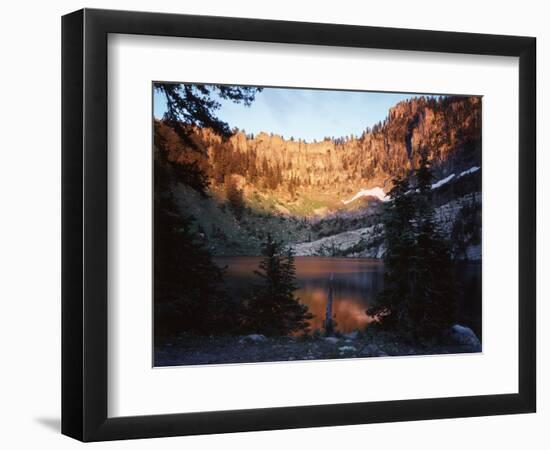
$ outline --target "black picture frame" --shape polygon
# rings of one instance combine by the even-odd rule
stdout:
[[[536,412],[536,180],[536,38],[529,37],[477,34],[234,18],[84,9],[62,17],[62,433],[83,441],[91,441],[341,425]],[[519,393],[473,396],[271,408],[109,418],[107,414],[108,383],[107,378],[107,242],[107,38],[110,33],[198,38],[453,53],[519,57],[519,287],[518,296],[519,318]]]

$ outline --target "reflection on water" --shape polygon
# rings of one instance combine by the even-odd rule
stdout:
[[[312,330],[323,328],[330,277],[333,273],[333,313],[338,331],[347,332],[362,328],[372,320],[365,312],[383,286],[383,261],[375,259],[359,258],[296,257],[296,272],[298,288],[296,295],[302,303],[307,305],[315,317],[310,321]],[[459,323],[470,326],[481,339],[481,264],[457,263],[455,275],[458,283],[458,289]],[[225,279],[230,290],[237,296],[245,296],[259,279],[253,272],[257,270],[261,257],[240,257],[215,257],[216,263],[222,267],[227,267]]]
[[[307,305],[315,317],[310,322],[312,329],[322,329],[323,325],[327,300],[330,274],[333,274],[333,314],[339,331],[348,332],[364,327],[371,319],[366,315],[365,311],[377,293],[381,289],[383,281],[383,265],[381,261],[374,259],[352,258],[300,257],[296,257],[296,273],[298,289],[295,293],[302,303]],[[222,267],[227,266],[225,279],[230,289],[238,295],[244,295],[259,278],[252,272],[258,268],[261,257],[221,257],[214,260]]]

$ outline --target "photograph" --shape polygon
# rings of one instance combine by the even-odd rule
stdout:
[[[207,84],[159,81],[152,84],[153,120],[153,237],[154,367],[171,366],[474,353],[482,352],[482,188],[482,100],[481,96]]]
[[[108,449],[290,450],[295,449],[333,450],[349,443],[385,450],[550,449],[550,392],[541,381],[550,378],[550,325],[550,275],[550,183],[550,151],[543,151],[550,112],[550,27],[544,2],[528,0],[497,8],[489,2],[466,0],[450,9],[436,0],[379,2],[279,0],[275,2],[225,1],[191,2],[123,0],[84,2],[24,0],[4,3],[1,28],[3,97],[2,222],[2,399],[0,449]]]

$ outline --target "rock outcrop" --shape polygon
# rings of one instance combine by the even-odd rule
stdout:
[[[380,224],[342,232],[310,242],[299,243],[291,246],[297,256],[337,256],[382,258],[384,254],[383,230]],[[478,236],[474,236],[467,234],[462,235],[458,241],[453,236],[457,229],[462,229],[456,225],[461,224],[464,219],[464,208],[481,204],[481,193],[473,193],[451,201],[442,205],[435,209],[434,214],[435,221],[444,236],[450,239],[456,247],[452,249],[454,258],[472,261],[481,261],[481,246],[478,240]],[[468,214],[465,219],[469,221],[475,219]]]
[[[481,351],[481,343],[479,339],[471,329],[465,326],[456,324],[451,327],[446,334],[447,339],[451,342],[471,348],[475,351]]]
[[[213,185],[222,184],[228,175],[235,174],[243,176],[249,184],[260,191],[273,190],[292,191],[292,197],[319,192],[341,195],[343,200],[362,189],[377,188],[386,192],[390,188],[389,179],[398,174],[403,174],[418,165],[421,151],[427,149],[437,179],[481,165],[481,97],[450,97],[434,98],[420,97],[398,103],[390,109],[386,119],[370,128],[366,128],[360,136],[333,137],[327,136],[324,140],[311,142],[262,132],[254,136],[238,129],[228,141],[224,141],[208,129],[195,130],[193,138],[201,151],[192,153],[177,145],[169,145],[169,160],[184,162],[188,159],[201,159],[208,154],[208,161],[200,161],[212,176]],[[177,138],[173,137],[164,140],[177,142]]]
[[[193,215],[205,243],[217,255],[258,254],[267,229],[277,239],[294,246],[297,255],[354,256],[380,258],[384,251],[378,219],[379,206],[387,202],[394,176],[407,174],[418,166],[421,151],[428,151],[435,179],[432,185],[436,210],[436,220],[445,234],[458,246],[452,252],[458,258],[477,260],[481,258],[479,229],[481,221],[481,98],[460,96],[435,98],[420,97],[398,103],[390,109],[385,120],[365,130],[360,136],[328,137],[319,142],[309,142],[262,132],[254,136],[238,130],[225,141],[208,129],[194,129],[191,134],[196,148],[183,147],[175,132],[161,122],[155,122],[155,140],[167,153],[167,159],[175,163],[174,175],[178,176],[177,163],[190,167],[195,163],[207,177],[210,186],[208,196],[189,195],[189,189],[177,188],[175,194],[181,213]],[[240,214],[234,214],[236,203]]]

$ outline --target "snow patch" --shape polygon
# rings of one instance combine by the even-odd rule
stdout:
[[[444,178],[431,185],[431,189],[436,189],[447,183],[453,179],[454,177],[455,179],[455,175],[454,173]],[[475,166],[460,173],[456,178],[459,178],[469,174],[474,173],[479,170],[480,170],[480,167],[476,166]]]
[[[377,187],[370,189],[365,189],[360,191],[356,194],[349,200],[342,200],[342,204],[347,204],[351,203],[359,198],[364,197],[375,197],[384,202],[388,200],[388,198],[385,193],[383,189],[379,187]]]
[[[453,174],[452,174],[441,180],[440,180],[435,183],[431,185],[431,189],[436,189],[447,183],[452,180],[455,176],[454,172]]]
[[[479,170],[481,168],[479,167],[475,166],[471,168],[460,173],[461,174],[457,177],[461,177],[475,172]]]
[[[341,346],[343,347],[339,347],[340,354],[341,353],[350,352],[354,352],[358,350],[353,346]]]

